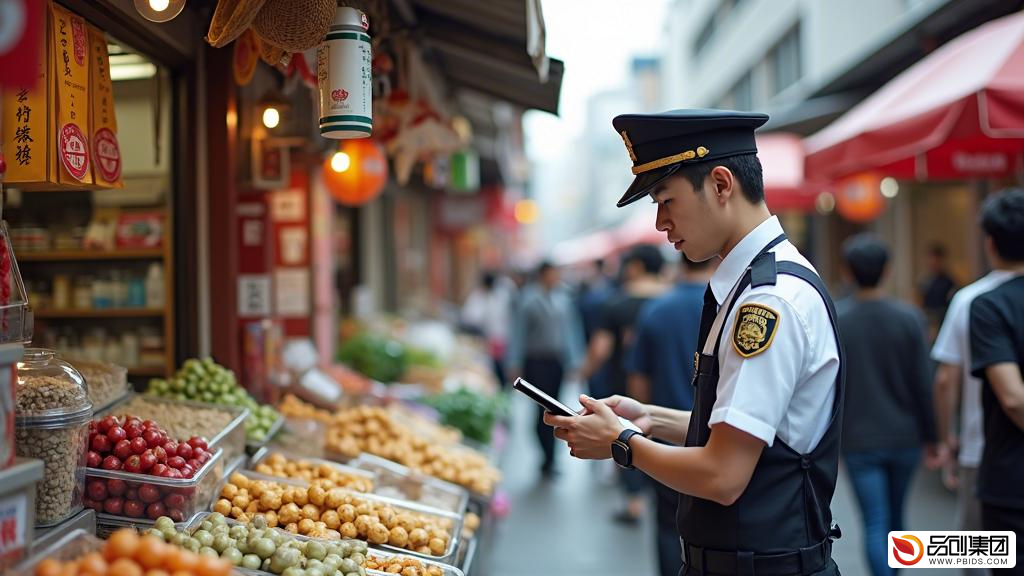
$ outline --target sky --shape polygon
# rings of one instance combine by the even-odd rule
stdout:
[[[538,110],[527,112],[525,119],[527,154],[535,162],[561,155],[582,131],[587,100],[591,95],[609,89],[622,87],[628,75],[629,63],[634,56],[655,54],[662,32],[662,22],[669,0],[643,0],[639,2],[624,2],[618,0],[542,0],[542,8],[546,26],[548,55],[565,62],[558,117]]]
[[[671,0],[644,0],[637,2],[602,0],[542,0],[542,7],[546,28],[547,54],[565,63],[558,116],[538,111],[528,111],[524,117],[527,155],[531,163],[531,189],[540,207],[541,218],[530,232],[532,251],[546,253],[559,242],[577,234],[573,227],[565,225],[565,220],[586,201],[588,191],[581,188],[578,161],[572,155],[583,133],[588,99],[597,93],[625,87],[632,59],[637,56],[656,55],[662,38],[663,20]],[[610,119],[606,129],[611,131]]]

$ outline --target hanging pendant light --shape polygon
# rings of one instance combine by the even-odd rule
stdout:
[[[135,7],[141,16],[150,21],[160,23],[170,21],[179,15],[184,8],[186,0],[134,0]]]

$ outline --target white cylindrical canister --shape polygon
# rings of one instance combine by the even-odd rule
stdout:
[[[331,27],[318,51],[317,65],[320,102],[320,117],[319,124],[321,136],[332,139],[348,139],[369,137],[372,133],[372,68],[371,39],[367,32],[369,25],[366,15],[357,9],[346,7],[338,7]]]

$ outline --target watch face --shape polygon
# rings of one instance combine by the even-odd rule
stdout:
[[[628,467],[630,463],[629,452],[629,448],[618,441],[614,441],[611,446],[611,450],[613,459],[620,467]]]

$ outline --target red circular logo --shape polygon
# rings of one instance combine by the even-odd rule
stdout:
[[[892,550],[894,558],[901,564],[905,566],[912,566],[918,563],[922,559],[924,552],[924,546],[920,539],[912,535],[902,535],[900,538],[892,537],[894,546]],[[910,557],[909,561],[903,558],[904,554]],[[914,545],[916,543],[916,553]]]
[[[75,17],[71,18],[74,53],[75,62],[80,66],[84,65],[85,61],[86,45],[86,31],[84,25],[84,21],[80,18]]]
[[[61,161],[66,170],[76,179],[83,180],[88,172],[89,168],[89,150],[86,137],[78,126],[73,123],[68,123],[61,128],[59,136],[59,148]]]
[[[361,24],[364,30],[368,30],[369,26],[368,19],[365,13],[361,13]]]
[[[115,182],[120,178],[122,164],[119,147],[116,135],[108,128],[102,128],[97,130],[94,136],[94,151],[97,165],[103,179],[108,182]]]
[[[332,101],[333,100],[336,102],[341,102],[346,101],[349,95],[349,92],[343,89],[337,89],[331,92]]]

